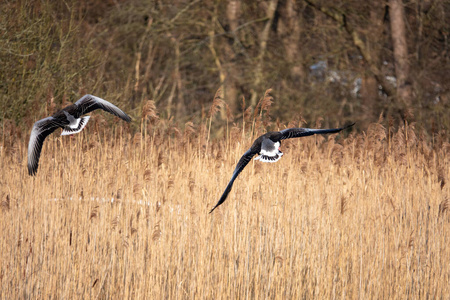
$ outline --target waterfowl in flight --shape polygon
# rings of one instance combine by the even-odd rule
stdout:
[[[257,138],[254,142],[250,149],[245,152],[238,162],[231,179],[221,197],[215,206],[211,209],[210,213],[225,201],[232,187],[235,180],[240,173],[255,155],[258,154],[255,160],[259,160],[263,162],[276,162],[281,158],[283,154],[280,149],[281,140],[300,137],[308,136],[316,134],[320,134],[337,133],[354,125],[355,123],[340,128],[332,129],[320,129],[298,128],[290,128],[277,132],[269,132]]]
[[[28,169],[29,175],[35,175],[37,171],[40,155],[45,138],[58,128],[63,128],[61,135],[70,135],[80,132],[86,125],[90,117],[90,116],[81,117],[85,114],[97,109],[102,109],[130,123],[131,118],[119,108],[107,101],[98,97],[88,94],[79,99],[76,103],[68,106],[57,112],[51,116],[37,121],[33,126],[29,140],[28,151]]]

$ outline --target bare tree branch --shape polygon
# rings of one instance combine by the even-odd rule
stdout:
[[[325,7],[319,4],[314,0],[303,0],[308,4],[326,15],[334,20],[351,36],[353,43],[359,51],[364,59],[368,65],[370,70],[387,95],[391,96],[395,95],[395,91],[391,84],[386,80],[381,71],[376,64],[374,60],[371,55],[370,50],[366,46],[363,40],[359,34],[347,20],[346,14],[338,9]]]

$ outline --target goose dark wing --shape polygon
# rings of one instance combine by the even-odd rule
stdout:
[[[280,131],[281,137],[280,135],[280,140],[294,138],[313,135],[316,134],[321,134],[336,133],[353,126],[356,123],[352,123],[352,124],[340,128],[330,129],[320,129],[298,128],[290,128]]]
[[[34,124],[31,132],[30,137],[28,148],[28,163],[27,163],[29,175],[35,175],[37,171],[40,155],[45,138],[54,131],[61,126],[54,117],[48,117],[38,121]]]
[[[220,205],[225,201],[228,195],[232,188],[234,182],[237,177],[240,173],[250,161],[255,154],[258,154],[251,149],[249,149],[249,150],[245,152],[238,162],[231,179],[228,184],[224,192],[221,197],[217,203],[211,210],[209,213],[211,213]]]
[[[97,109],[101,109],[110,113],[130,123],[131,119],[129,116],[116,106],[105,100],[95,96],[91,95],[85,95],[75,103],[80,116],[90,112]]]

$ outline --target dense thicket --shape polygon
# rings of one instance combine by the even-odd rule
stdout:
[[[174,117],[177,122],[198,121],[209,107],[218,88],[225,103],[221,116],[225,123],[227,110],[237,117],[234,121],[239,122],[243,112],[242,104],[245,97],[245,107],[255,107],[265,89],[271,88],[275,102],[270,116],[286,122],[305,119],[311,126],[319,118],[324,118],[326,127],[358,120],[361,128],[383,115],[385,121],[398,124],[404,121],[415,122],[430,134],[450,128],[449,109],[449,35],[450,4],[447,0],[425,1],[368,1],[344,0],[329,2],[306,0],[234,1],[111,1],[43,1],[2,1],[0,24],[0,112],[1,126],[8,124],[28,129],[34,121],[87,93],[95,94],[120,105],[134,117],[139,117],[145,101],[154,100],[162,118]],[[401,37],[396,36],[395,25],[400,24],[406,44],[401,57]],[[391,7],[400,7],[400,16],[391,13]],[[401,73],[400,66],[406,67],[406,73]],[[396,85],[399,77],[402,85]]]

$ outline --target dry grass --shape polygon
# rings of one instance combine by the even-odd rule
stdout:
[[[450,293],[450,250],[449,171],[449,144],[441,141],[432,147],[416,135],[412,127],[389,132],[376,123],[363,134],[352,134],[346,140],[317,136],[283,142],[285,156],[276,164],[250,163],[235,183],[228,200],[211,215],[207,213],[223,192],[237,161],[253,140],[239,128],[231,128],[230,140],[206,142],[208,134],[205,125],[186,124],[186,129],[177,129],[162,121],[147,131],[132,135],[120,124],[109,134],[96,131],[101,118],[96,117],[83,132],[72,137],[49,136],[44,146],[37,177],[28,177],[26,167],[26,137],[12,142],[3,136],[0,152],[1,175],[0,180],[0,266],[1,298],[116,298],[148,299],[179,298],[235,299],[244,298],[308,299],[315,298],[358,298],[363,299],[446,298]]]

